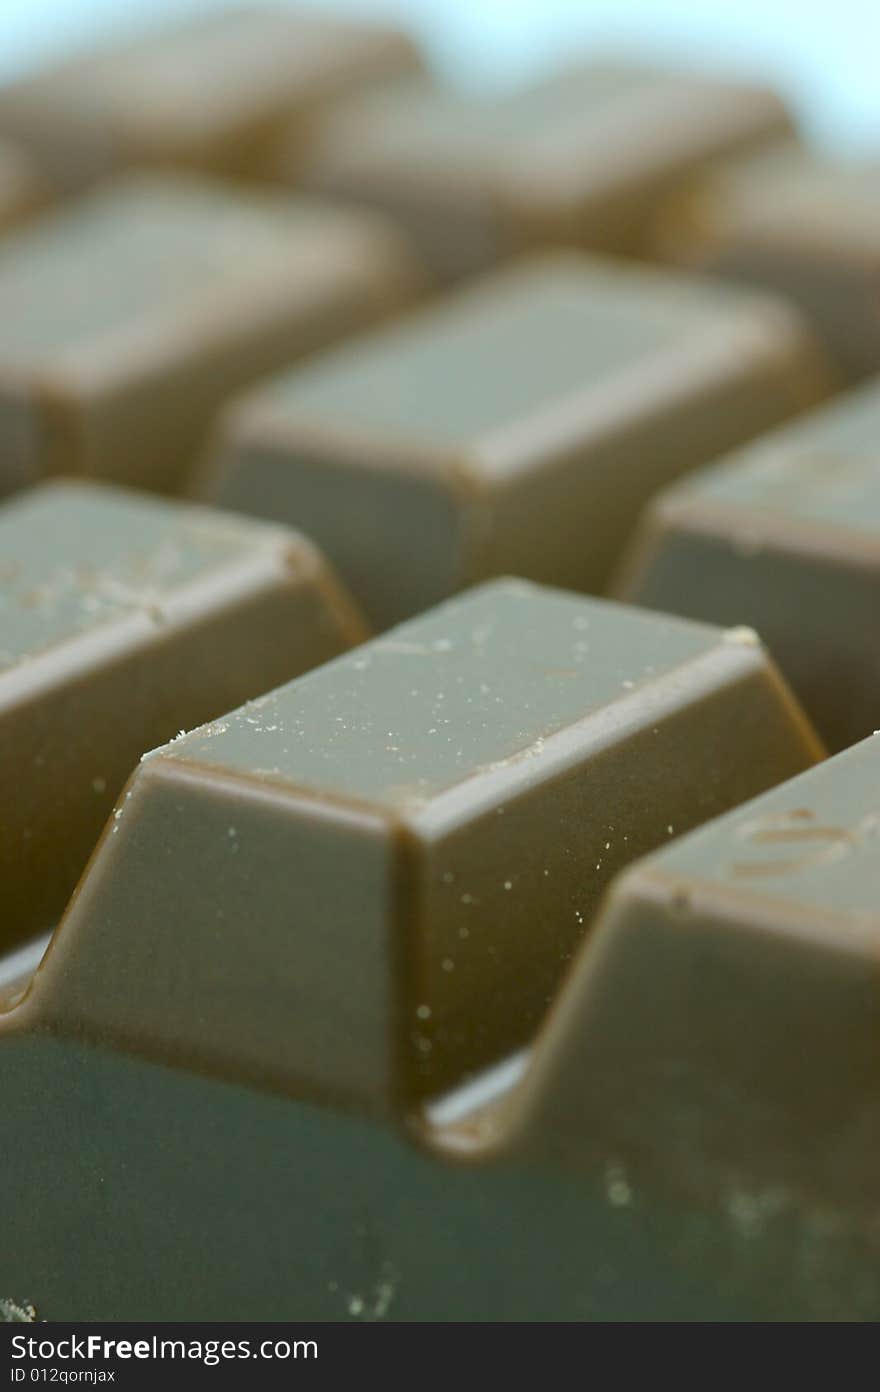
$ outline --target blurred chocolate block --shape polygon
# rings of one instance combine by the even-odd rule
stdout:
[[[47,189],[33,161],[15,142],[0,138],[0,232],[41,206],[47,195]]]
[[[0,507],[0,825],[1,947],[51,928],[71,892],[122,785],[144,751],[344,650],[363,636],[363,627],[317,551],[298,534],[198,508],[90,484],[58,483],[36,489]]]
[[[663,484],[816,401],[826,389],[824,366],[810,335],[785,305],[659,272],[627,267],[571,253],[528,261],[436,302],[407,321],[333,352],[246,397],[223,420],[215,453],[200,484],[207,495],[243,512],[294,522],[325,547],[379,629],[493,573],[514,573],[580,590],[601,588],[644,501]]]
[[[880,726],[880,386],[874,383],[773,434],[659,496],[648,508],[613,587],[619,596],[653,608],[720,623],[746,623],[757,628],[826,740],[834,749],[853,743]]]
[[[507,255],[540,246],[573,245],[614,252],[639,250],[655,201],[714,157],[754,146],[791,128],[788,115],[778,98],[766,89],[628,63],[596,62],[565,69],[521,90],[484,99],[412,80],[353,97],[316,120],[311,135],[295,128],[279,155],[278,175],[296,183],[376,206],[400,219],[438,274],[454,277],[487,267]]]
[[[515,582],[496,580],[146,756],[131,779],[38,976],[31,1002],[41,1029],[299,1099],[328,1100],[389,1117],[500,1058],[532,1037],[611,876],[634,857],[815,762],[822,749],[755,638]]]
[[[667,207],[658,221],[654,248],[661,257],[683,267],[728,277],[785,294],[804,311],[828,346],[843,373],[852,381],[880,371],[880,163],[834,163],[816,158],[792,142],[713,169]]]
[[[396,232],[374,217],[274,195],[246,196],[209,181],[187,176],[145,177],[120,180],[55,216],[42,218],[0,242],[0,493],[52,473],[88,474],[163,489],[178,484],[219,404],[230,394],[264,373],[390,312],[413,293],[419,277]]]
[[[74,57],[0,89],[0,131],[13,133],[32,147],[59,185],[70,187],[135,163],[184,165],[246,174],[257,169],[279,131],[312,117],[325,102],[360,85],[419,67],[419,58],[411,42],[399,31],[365,22],[344,21],[304,10],[259,5],[219,10],[137,35]]]
[[[664,1171],[667,1184],[686,1187],[696,1202],[738,1201],[755,1234],[798,1209],[814,1215],[816,1257],[821,1230],[855,1220],[876,1244],[880,1126],[880,980],[880,738],[874,737],[652,855],[619,878],[538,1048],[517,1112],[517,1147],[579,1167],[612,1156],[637,1189],[651,1172]]]

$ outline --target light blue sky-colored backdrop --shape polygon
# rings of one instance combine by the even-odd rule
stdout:
[[[752,71],[776,81],[793,100],[812,133],[821,141],[846,148],[880,150],[880,0],[341,0],[309,0],[314,7],[396,17],[424,39],[441,70],[465,82],[506,81],[580,48],[611,46],[708,63],[720,69]],[[47,57],[82,45],[140,20],[160,19],[211,7],[215,0],[0,0],[0,81]]]

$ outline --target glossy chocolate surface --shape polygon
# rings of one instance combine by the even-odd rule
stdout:
[[[0,491],[32,482],[47,473],[82,473],[160,489],[178,487],[217,409],[231,393],[265,373],[389,313],[414,293],[419,276],[395,232],[371,217],[270,194],[250,194],[208,179],[173,175],[132,177],[111,184],[52,217],[45,217],[0,241]]]
[[[131,39],[104,45],[0,89],[0,127],[30,144],[58,183],[69,187],[133,164],[185,165],[237,173],[256,173],[282,128],[290,134],[327,102],[352,88],[418,67],[417,51],[402,34],[390,28],[268,5],[224,9],[147,31]]]
[[[315,123],[305,140],[295,130],[279,161],[279,173],[292,182],[381,208],[401,221],[440,277],[453,277],[485,268],[508,255],[536,247],[581,246],[616,252],[637,250],[643,240],[648,215],[662,195],[714,157],[756,145],[789,129],[789,119],[780,100],[767,90],[645,65],[596,61],[555,72],[526,88],[493,97],[466,95],[415,78],[341,102]]]
[[[798,1208],[826,1214],[843,1229],[858,1221],[876,1241],[877,1170],[875,1160],[880,1131],[877,1079],[878,994],[876,964],[880,932],[880,738],[874,736],[648,857],[618,879],[537,1051],[517,1105],[516,1146],[554,1149],[558,1163],[580,1166],[602,1151],[615,1155],[624,1169],[661,1167],[674,1176],[677,1157],[682,1182],[711,1197],[751,1195],[766,1219]]]
[[[877,617],[880,612],[880,388],[872,384],[840,398],[822,410],[765,437],[721,463],[697,474],[652,501],[614,586],[615,593],[638,604],[720,623],[748,623],[759,631],[830,746],[840,748],[866,736],[880,724],[880,646],[877,639]]]
[[[122,786],[143,752],[187,727],[266,690],[344,650],[363,636],[362,624],[321,557],[305,539],[292,531],[96,485],[65,483],[34,490],[0,508],[0,821],[1,946],[27,939],[51,928],[60,915]]]
[[[461,1320],[850,1320],[880,1316],[879,1041],[880,737],[861,738],[880,724],[880,386],[822,405],[839,381],[880,370],[876,169],[835,163],[798,146],[785,105],[768,89],[631,62],[586,62],[511,92],[451,93],[423,72],[415,46],[392,27],[259,4],[200,16],[75,58],[0,91],[0,836],[0,1321]],[[222,503],[208,508],[109,485],[106,479]],[[671,271],[601,255],[664,259]]]
[[[483,586],[145,757],[127,787],[19,1017],[67,1036],[300,1097],[330,1100],[382,1115],[400,1115],[416,1098],[448,1087],[530,1039],[611,876],[639,854],[815,761],[822,749],[755,639],[509,580]]]
[[[713,170],[671,203],[658,220],[654,251],[685,268],[726,277],[785,295],[808,317],[846,378],[855,381],[880,370],[880,162],[837,162],[809,152],[791,140]]]
[[[35,164],[17,143],[0,137],[0,233],[38,208],[44,201],[47,191]]]
[[[232,407],[220,427],[214,458],[200,482],[205,496],[242,511],[296,523],[320,543],[358,594],[375,626],[383,627],[492,574],[513,573],[578,590],[601,589],[644,501],[664,483],[821,398],[827,386],[823,363],[809,334],[783,304],[572,253],[530,260],[443,298],[399,323],[285,375]]]

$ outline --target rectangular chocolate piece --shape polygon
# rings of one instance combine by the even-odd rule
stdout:
[[[133,164],[188,165],[242,174],[256,170],[282,128],[295,130],[329,100],[360,85],[419,67],[414,46],[399,30],[279,7],[257,5],[214,11],[76,56],[0,90],[0,128],[30,144],[59,185],[72,186]]]
[[[791,141],[741,160],[713,168],[689,190],[673,200],[660,218],[654,241],[655,253],[683,267],[727,277],[786,295],[802,309],[824,341],[843,374],[852,381],[880,371],[880,163],[824,161]]]
[[[698,1201],[736,1205],[758,1239],[764,1226],[781,1225],[800,1209],[812,1217],[814,1271],[830,1278],[821,1256],[822,1233],[856,1224],[876,1246],[880,1131],[880,980],[880,738],[875,736],[643,860],[619,879],[538,1047],[518,1116],[518,1148],[552,1153],[570,1167],[613,1156],[637,1191],[654,1172]]]
[[[424,608],[462,587],[496,573],[518,574],[575,589],[601,588],[644,502],[662,485],[810,404],[827,389],[824,368],[811,337],[783,304],[657,272],[572,254],[532,259],[439,300],[404,322],[325,356],[242,399],[223,420],[214,460],[201,484],[206,496],[244,512],[294,522],[323,545],[379,628]]]
[[[164,489],[178,484],[217,408],[231,393],[265,373],[393,310],[413,293],[419,277],[396,233],[374,218],[290,198],[246,193],[191,176],[141,177],[116,182],[53,217],[42,218],[0,244],[0,493],[51,473],[81,473]]]
[[[880,386],[871,384],[794,424],[774,433],[659,496],[650,506],[613,587],[618,596],[654,608],[720,623],[746,623],[757,628],[818,727],[833,749],[855,742],[880,726]]]
[[[0,233],[40,207],[47,195],[47,191],[34,163],[20,146],[13,142],[0,137]]]
[[[145,757],[128,786],[18,1018],[60,1035],[300,1098],[331,1100],[385,1116],[397,1114],[523,1043],[534,1033],[611,876],[634,857],[816,761],[821,747],[753,635],[710,628],[513,581],[497,581],[468,593]]]
[[[528,247],[577,245],[609,251],[632,251],[640,247],[655,200],[713,157],[756,145],[791,128],[780,99],[766,90],[691,74],[617,62],[596,62],[565,69],[519,91],[483,99],[415,80],[356,96],[321,116],[307,140],[296,130],[279,158],[278,173],[292,182],[376,206],[398,217],[440,276],[463,276]]]
[[[123,784],[144,751],[248,697],[257,695],[340,652],[363,637],[362,624],[318,553],[303,537],[285,528],[273,528],[204,509],[89,484],[67,483],[44,486],[0,507],[0,883],[2,890],[0,949],[54,926]]]

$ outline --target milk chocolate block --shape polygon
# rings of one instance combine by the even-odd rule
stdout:
[[[774,301],[718,291],[647,269],[634,269],[573,253],[530,261],[447,297],[404,322],[286,375],[230,409],[203,486],[207,496],[245,512],[294,522],[323,545],[380,627],[420,610],[473,581],[505,572],[584,590],[601,588],[644,501],[664,483],[817,400],[825,389],[824,369],[799,319]]]
[[[44,200],[47,192],[34,164],[21,147],[13,142],[0,137],[0,232],[38,208]]]
[[[341,652],[364,635],[360,623],[322,559],[305,539],[290,531],[92,484],[58,483],[29,492],[0,508],[0,948],[41,932],[56,922],[125,779],[146,749]]]
[[[356,95],[323,114],[306,141],[296,130],[279,158],[279,173],[294,182],[377,206],[399,217],[439,275],[456,277],[488,266],[506,255],[537,246],[575,245],[610,251],[638,250],[655,200],[714,157],[756,145],[789,129],[789,118],[777,97],[765,90],[688,73],[614,62],[595,62],[560,71],[527,88],[490,99],[469,96],[415,79]]]
[[[612,874],[639,854],[815,762],[821,748],[753,635],[724,631],[512,581],[496,580],[144,757],[122,798],[37,978],[31,1000],[37,1022],[55,1033],[300,1098],[332,1099],[379,1115],[395,1114],[526,1041],[533,1034]]]
[[[835,404],[771,435],[659,496],[650,506],[615,583],[615,593],[641,605],[722,623],[747,623],[757,628],[824,737],[836,749],[852,743],[880,727],[880,638],[876,624],[880,610],[880,384],[844,396]]]
[[[809,318],[849,380],[880,372],[880,163],[834,163],[816,158],[791,141],[712,170],[682,197],[674,198],[658,224],[655,251],[684,267],[761,286],[788,296]]]
[[[48,473],[85,473],[163,489],[175,485],[216,409],[230,392],[294,358],[390,311],[415,289],[415,269],[395,233],[368,215],[351,214],[288,198],[244,194],[187,175],[122,180],[57,216],[43,219],[0,243],[0,492]]]
[[[137,162],[193,166],[246,174],[257,168],[278,132],[292,124],[294,131],[328,100],[361,84],[419,67],[418,55],[408,39],[392,29],[279,7],[243,7],[218,10],[81,54],[0,90],[0,127],[32,145],[59,185],[72,186]]]
[[[880,1140],[880,980],[880,738],[873,737],[647,858],[619,878],[538,1049],[517,1110],[518,1145],[551,1150],[568,1165],[584,1166],[597,1149],[624,1169],[659,1166],[697,1193],[752,1199],[753,1218],[766,1219],[805,1204],[832,1225],[848,1214],[876,1232]]]

